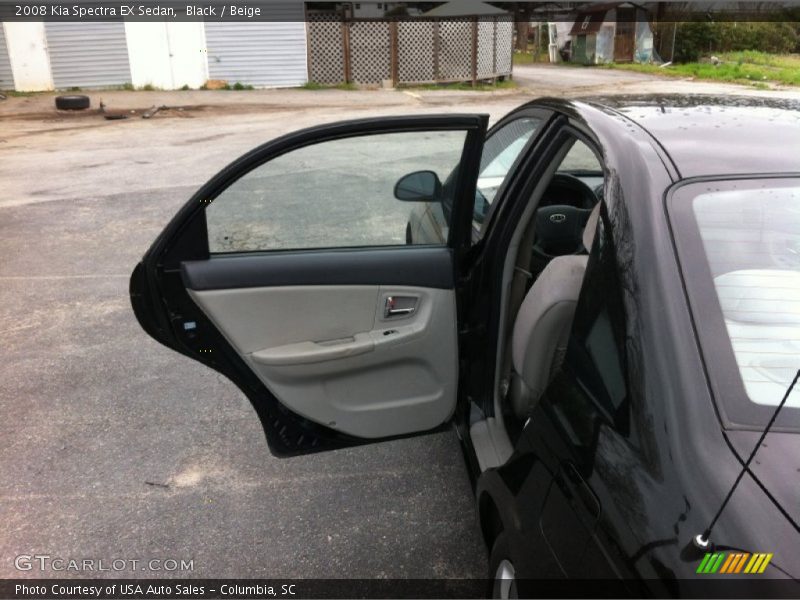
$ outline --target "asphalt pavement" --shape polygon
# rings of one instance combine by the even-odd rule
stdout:
[[[0,380],[0,445],[0,577],[79,575],[48,570],[17,571],[13,560],[20,555],[40,554],[69,559],[193,560],[190,572],[110,572],[102,576],[285,577],[464,577],[484,572],[484,555],[476,528],[468,483],[456,437],[447,433],[288,460],[275,460],[269,453],[254,410],[237,388],[222,376],[157,344],[140,330],[127,301],[127,273],[189,187],[68,199],[2,209],[0,321],[3,356]]]
[[[676,90],[697,84],[597,70],[606,80],[574,83],[582,70],[568,67],[518,68],[519,89],[495,93],[406,91],[92,92],[94,107],[102,99],[109,109],[132,114],[130,119],[107,121],[100,114],[58,115],[52,109],[52,95],[12,98],[0,104],[0,398],[0,577],[116,576],[265,577],[482,577],[488,568],[457,437],[451,432],[286,460],[272,458],[254,411],[236,387],[222,376],[157,344],[138,327],[127,300],[128,275],[151,241],[196,188],[231,160],[260,143],[297,128],[346,118],[427,112],[482,112],[495,119],[536,95],[579,95],[585,92]],[[129,561],[121,571],[18,570],[17,556],[46,555],[55,558]],[[141,570],[152,559],[191,562],[191,570]],[[173,107],[146,121],[130,111],[163,104]],[[754,92],[737,86],[716,86],[716,93]],[[691,89],[708,92],[706,84]]]

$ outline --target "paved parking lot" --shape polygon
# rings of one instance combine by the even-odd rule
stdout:
[[[128,274],[154,237],[199,184],[239,154],[283,132],[327,120],[416,109],[416,99],[399,93],[373,107],[360,107],[350,99],[304,92],[304,99],[331,104],[327,109],[255,110],[116,121],[97,118],[48,123],[43,119],[0,121],[0,256],[0,341],[4,360],[0,364],[0,577],[43,575],[36,570],[20,573],[13,567],[16,555],[33,553],[68,558],[140,559],[193,559],[194,571],[169,574],[199,577],[467,577],[484,575],[485,553],[476,528],[471,493],[456,437],[447,433],[288,460],[272,459],[253,409],[235,386],[221,376],[155,343],[136,324],[127,299]],[[498,102],[477,109],[503,113],[512,103]]]
[[[128,274],[159,230],[198,186],[236,156],[276,135],[312,124],[352,117],[417,112],[488,112],[495,119],[533,95],[570,93],[561,87],[539,88],[498,94],[310,91],[145,93],[97,93],[112,109],[126,109],[165,104],[186,106],[147,120],[106,121],[97,115],[60,118],[49,112],[50,97],[14,98],[0,105],[0,288],[0,457],[0,577],[64,575],[53,571],[16,571],[13,558],[21,554],[43,554],[61,558],[193,560],[193,572],[110,572],[116,576],[271,577],[481,577],[487,562],[476,526],[471,494],[456,437],[447,433],[288,460],[271,458],[254,412],[238,389],[219,375],[160,346],[140,330],[130,310],[127,295]]]

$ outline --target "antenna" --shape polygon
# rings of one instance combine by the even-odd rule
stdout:
[[[711,522],[704,532],[694,537],[693,540],[695,546],[702,550],[706,550],[710,545],[710,536],[713,528],[733,494],[744,475],[748,470],[751,463],[775,421],[779,413],[787,401],[800,376],[800,370],[798,370],[784,396],[776,408],[740,472]]]

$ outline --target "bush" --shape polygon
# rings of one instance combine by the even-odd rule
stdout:
[[[679,62],[696,62],[703,55],[710,52],[714,44],[713,35],[713,24],[704,22],[687,22],[678,24],[675,39],[674,61]]]
[[[795,25],[785,22],[687,22],[678,24],[675,48],[675,62],[695,62],[702,56],[718,53],[752,50],[778,54],[792,52],[798,46],[798,35]]]

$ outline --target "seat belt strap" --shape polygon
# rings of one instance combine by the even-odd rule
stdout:
[[[513,329],[519,309],[524,299],[528,282],[534,278],[530,271],[531,253],[535,231],[535,219],[532,218],[522,237],[518,251],[510,289],[506,323],[505,332],[505,339],[503,357],[501,365],[502,371],[501,384],[501,395],[505,398],[509,389],[512,366],[511,348]]]

